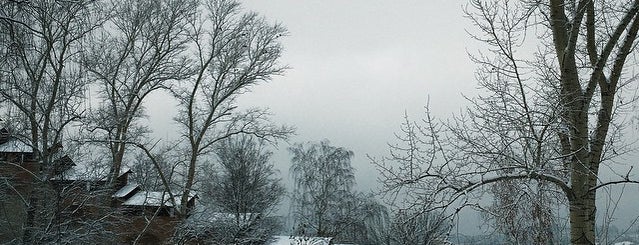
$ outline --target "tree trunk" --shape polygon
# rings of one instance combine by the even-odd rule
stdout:
[[[194,183],[195,174],[195,170],[198,156],[195,152],[191,153],[187,175],[186,183],[180,200],[180,213],[184,215],[186,215],[187,209],[188,209],[187,205],[189,200],[189,196]],[[195,149],[199,148],[199,146],[198,147],[194,147],[191,149]]]
[[[569,201],[569,214],[571,229],[570,235],[571,239],[571,244],[595,244],[595,214],[596,210],[595,201],[595,192],[593,191],[585,195],[586,196],[577,197],[573,200]]]
[[[23,235],[22,240],[23,244],[30,244],[34,242],[33,239],[33,234],[32,230],[34,230],[35,220],[35,216],[36,208],[38,200],[36,198],[32,197],[29,199],[29,203],[27,203],[26,210],[26,219],[25,221]]]
[[[112,189],[110,190],[112,194],[116,192],[115,187],[117,180],[118,176],[119,177],[123,160],[125,151],[125,143],[123,142],[117,142],[115,146],[110,150],[113,151],[115,150],[114,154],[112,154],[112,160],[109,178],[108,187]],[[118,136],[118,139],[123,138],[125,138],[122,136]],[[123,135],[125,134],[127,133],[123,133]]]

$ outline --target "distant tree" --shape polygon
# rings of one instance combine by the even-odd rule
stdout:
[[[549,244],[558,243],[563,234],[556,230],[557,226],[560,225],[557,209],[563,199],[557,196],[555,190],[544,182],[513,180],[511,181],[504,181],[491,186],[488,193],[493,197],[493,202],[482,213],[482,217],[488,221],[489,226],[499,233],[504,235],[508,242],[514,244]]]
[[[389,244],[389,237],[391,217],[390,216],[390,212],[387,207],[382,204],[376,201],[374,202],[369,202],[365,207],[366,212],[367,210],[368,215],[364,218],[365,238],[361,244]]]
[[[270,121],[268,112],[261,109],[250,109],[246,111],[238,111],[236,103],[237,97],[259,83],[269,81],[274,76],[282,74],[286,67],[278,63],[282,50],[279,39],[286,34],[285,28],[278,24],[270,24],[256,13],[243,13],[239,2],[232,0],[211,0],[203,4],[197,14],[190,18],[188,34],[193,59],[190,68],[195,74],[172,88],[173,94],[178,101],[178,113],[176,120],[180,128],[180,134],[184,147],[186,165],[183,181],[183,197],[180,201],[181,207],[186,208],[187,198],[193,190],[199,166],[204,162],[218,142],[233,135],[248,134],[265,140],[284,138],[293,132],[292,128],[273,125]]]
[[[264,142],[246,135],[238,135],[218,142],[215,147],[216,164],[209,165],[200,172],[202,181],[200,187],[200,207],[191,214],[186,221],[179,226],[173,238],[173,242],[180,244],[190,242],[196,242],[216,244],[265,244],[282,227],[282,221],[271,215],[285,194],[285,190],[270,160],[272,153],[265,149]]]
[[[212,180],[204,184],[205,195],[222,211],[237,214],[255,213],[268,214],[273,212],[285,194],[285,190],[270,159],[273,153],[266,150],[264,144],[249,136],[238,136],[225,139],[218,144],[214,151],[219,164],[219,172]]]
[[[240,135],[235,137],[228,138],[218,143],[214,151],[219,164],[219,173],[204,178],[209,179],[203,185],[202,201],[208,198],[213,209],[225,214],[230,214],[232,218],[228,232],[222,236],[236,244],[252,244],[259,241],[266,242],[281,226],[274,223],[275,219],[269,217],[277,208],[285,193],[285,189],[270,160],[272,153],[266,149],[262,141],[258,141],[253,137]],[[216,240],[222,238],[218,236],[212,239]]]
[[[187,219],[178,226],[172,238],[172,244],[267,244],[274,239],[272,233],[274,229],[279,229],[281,225],[281,221],[273,217],[264,217],[257,222],[249,225],[238,225],[235,217],[229,213],[217,213],[213,210],[207,209],[194,211]]]
[[[391,219],[388,208],[376,200],[375,195],[358,193],[347,204],[350,206],[345,210],[350,210],[350,212],[345,219],[345,223],[349,224],[348,226],[344,226],[345,230],[342,232],[348,236],[342,236],[341,240],[344,242],[359,244],[387,244]]]
[[[399,245],[402,244],[428,245],[449,244],[447,241],[448,233],[451,227],[450,222],[434,212],[424,213],[420,211],[400,210],[395,213],[388,232],[389,244]]]
[[[447,218],[447,216],[436,212],[425,212],[419,209],[404,209],[400,208],[396,205],[392,205],[390,209],[385,205],[378,202],[374,196],[359,194],[347,204],[353,206],[346,209],[352,211],[346,216],[349,226],[343,226],[344,231],[348,236],[343,236],[338,240],[345,242],[359,244],[400,245],[409,244],[421,245],[430,244],[449,244],[447,238],[452,223]]]
[[[356,194],[352,191],[355,183],[353,169],[350,161],[353,156],[353,152],[344,148],[332,146],[328,140],[319,142],[299,143],[289,148],[293,156],[290,171],[293,177],[294,185],[292,196],[292,209],[295,222],[295,234],[300,235],[330,237],[337,239],[347,238],[350,234],[346,234],[353,224],[351,217],[355,212]]]

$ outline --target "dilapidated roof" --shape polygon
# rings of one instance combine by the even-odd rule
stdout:
[[[127,206],[137,206],[158,207],[163,206],[172,207],[174,206],[170,199],[170,195],[166,192],[154,191],[140,191],[130,198],[125,201],[122,205]],[[175,199],[176,205],[180,206],[179,205],[182,195],[177,193],[172,193]],[[188,200],[190,201],[197,196],[195,192],[190,192]]]
[[[50,180],[57,180],[80,181],[107,181],[109,173],[109,169],[107,166],[103,166],[84,163],[76,163],[70,167],[54,177]],[[129,168],[123,167],[120,172],[119,177],[132,171]]]
[[[123,198],[127,196],[136,189],[139,188],[139,185],[135,183],[130,183],[120,189],[115,193],[111,196],[113,197],[118,198]]]
[[[16,137],[10,137],[3,141],[5,142],[0,143],[0,153],[33,153],[33,148],[28,144],[15,138]]]
[[[195,227],[204,225],[205,226],[209,225],[213,223],[228,222],[241,222],[241,225],[245,225],[251,223],[255,221],[261,217],[261,213],[239,213],[219,212],[208,206],[204,205],[197,205],[191,212],[188,222]]]

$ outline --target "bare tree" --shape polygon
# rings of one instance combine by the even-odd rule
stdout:
[[[491,185],[488,192],[493,198],[493,203],[484,210],[483,216],[496,231],[504,235],[509,243],[518,244],[558,244],[564,236],[559,228],[562,225],[558,206],[566,203],[558,203],[565,199],[558,195],[557,190],[551,187],[545,186],[549,183],[535,181],[523,180],[514,180],[512,181],[505,181]]]
[[[269,161],[273,153],[266,150],[263,142],[258,142],[251,136],[239,136],[226,139],[218,144],[214,151],[219,164],[219,174],[211,181],[204,184],[205,195],[209,196],[214,205],[219,207],[221,211],[238,215],[250,213],[268,215],[274,211],[285,193],[285,189],[280,182],[280,178],[276,176],[277,172]]]
[[[132,143],[139,151],[135,155],[131,165],[132,175],[132,180],[138,184],[144,189],[149,190],[174,190],[179,189],[179,182],[175,176],[180,164],[173,161],[182,155],[175,151],[176,144],[162,144],[159,143],[148,148],[142,143]]]
[[[376,200],[374,196],[367,195],[361,197],[360,201],[357,205],[359,209],[357,213],[360,217],[356,217],[360,222],[360,226],[354,233],[360,233],[360,237],[354,240],[359,244],[390,244],[390,233],[391,221],[390,212],[387,207]]]
[[[147,96],[157,90],[171,87],[167,82],[186,78],[189,74],[188,61],[186,57],[187,39],[187,20],[195,13],[199,1],[185,0],[142,1],[127,1],[114,0],[105,2],[111,11],[110,17],[98,34],[94,33],[95,39],[86,45],[88,51],[84,53],[83,62],[84,68],[88,71],[94,81],[100,101],[87,118],[85,127],[90,131],[91,141],[103,144],[110,152],[111,157],[110,178],[109,184],[113,185],[120,172],[127,147],[130,142],[144,143],[148,129],[139,123],[139,119],[144,116],[143,103]]]
[[[281,51],[279,40],[287,31],[279,25],[271,25],[254,13],[243,14],[237,2],[221,0],[201,1],[178,0],[129,2],[114,0],[110,1],[3,1],[0,5],[0,46],[0,101],[3,115],[21,141],[28,144],[36,155],[33,159],[42,163],[41,168],[31,173],[39,186],[23,200],[27,209],[23,242],[32,243],[57,227],[55,222],[61,220],[44,207],[49,196],[61,196],[48,184],[54,173],[53,161],[59,158],[63,135],[75,134],[76,127],[70,127],[74,122],[85,123],[83,128],[90,130],[92,139],[84,142],[102,143],[110,152],[110,185],[114,184],[130,146],[134,146],[148,156],[157,172],[165,189],[178,186],[184,190],[180,213],[186,213],[188,199],[195,183],[196,169],[219,141],[233,135],[248,134],[267,140],[284,138],[293,132],[292,128],[273,126],[266,110],[252,109],[242,112],[236,110],[236,98],[258,83],[269,81],[273,76],[282,74],[286,67],[278,64]],[[146,128],[138,120],[144,116],[143,106],[146,96],[160,89],[169,89],[180,102],[179,124],[183,126],[182,141],[187,149],[186,159],[176,159],[175,164],[187,162],[183,179],[173,179],[173,175],[166,176],[162,164],[145,145]],[[97,107],[92,107],[93,100],[85,98],[90,81],[94,81],[100,101]],[[175,199],[169,189],[171,202],[176,206]],[[177,85],[170,81],[181,81]]]
[[[292,196],[292,209],[295,221],[296,235],[327,237],[338,239],[348,238],[347,231],[353,223],[350,217],[354,212],[352,203],[356,200],[353,188],[355,183],[353,170],[350,160],[354,153],[342,147],[331,146],[328,140],[315,143],[311,142],[304,144],[299,143],[289,148],[292,155],[292,164],[290,168],[294,183],[294,190]]]
[[[293,132],[292,128],[275,126],[270,122],[268,111],[254,108],[244,112],[237,111],[236,98],[247,91],[253,86],[268,81],[274,76],[282,74],[286,67],[278,64],[282,49],[279,39],[287,32],[280,24],[271,25],[255,13],[243,13],[238,2],[231,0],[209,0],[202,6],[202,10],[191,19],[189,34],[189,40],[194,51],[194,60],[192,65],[195,75],[183,81],[179,86],[175,86],[172,90],[179,103],[178,115],[176,120],[180,126],[181,137],[185,143],[186,172],[184,177],[183,198],[179,202],[184,205],[196,182],[196,172],[199,165],[211,151],[216,143],[230,136],[240,134],[248,134],[265,139],[284,138]]]
[[[386,189],[390,191],[406,188],[423,198],[417,200],[430,202],[432,208],[446,208],[453,213],[459,210],[450,204],[477,206],[474,197],[488,185],[505,181],[529,180],[535,182],[543,182],[549,191],[558,193],[568,204],[571,244],[595,244],[595,199],[598,188],[620,183],[639,183],[632,178],[632,167],[617,168],[618,174],[612,178],[601,178],[600,167],[628,149],[621,138],[625,109],[636,100],[625,92],[634,80],[634,75],[626,69],[632,61],[628,59],[634,50],[639,23],[639,1],[476,1],[470,3],[469,18],[480,31],[474,37],[487,44],[489,53],[472,57],[480,66],[477,77],[483,90],[477,98],[469,100],[474,104],[465,113],[454,118],[443,127],[429,118],[422,124],[409,123],[412,130],[405,130],[408,146],[402,154],[390,156],[391,161],[377,160],[377,165],[384,171]],[[391,162],[402,162],[402,168],[393,170]],[[411,160],[405,156],[421,156]]]
[[[450,244],[447,240],[447,236],[451,226],[445,219],[441,219],[436,213],[424,213],[420,211],[415,212],[410,210],[398,210],[394,215],[388,234],[388,244],[408,244],[423,245]]]
[[[76,62],[83,38],[94,28],[92,20],[85,16],[94,6],[88,0],[71,3],[51,2],[18,2],[9,1],[4,3],[0,17],[3,59],[0,68],[2,82],[0,92],[4,102],[3,107],[4,119],[12,130],[12,135],[31,145],[38,156],[45,164],[53,161],[52,156],[59,147],[52,147],[60,144],[63,130],[71,123],[77,120],[83,113],[83,98],[86,82]]]
[[[343,200],[345,206],[342,213],[343,217],[340,224],[342,236],[336,238],[341,242],[359,244],[389,244],[392,233],[391,226],[392,221],[390,211],[386,206],[382,204],[371,194],[356,193],[349,198]]]
[[[246,135],[241,135],[225,139],[218,143],[214,150],[218,165],[210,166],[216,168],[209,171],[203,171],[201,178],[205,180],[202,184],[200,195],[204,210],[191,216],[182,232],[190,230],[195,234],[199,234],[200,240],[221,244],[261,244],[267,241],[282,227],[281,220],[271,216],[284,196],[285,190],[270,160],[272,153],[266,150],[264,143]]]
[[[85,39],[101,22],[102,17],[96,9],[101,6],[94,1],[2,1],[0,12],[0,57],[0,96],[3,116],[12,131],[12,136],[31,147],[34,158],[40,166],[32,171],[34,186],[33,190],[25,195],[26,214],[22,242],[27,244],[43,242],[61,238],[57,216],[61,213],[47,206],[48,200],[59,196],[51,187],[49,181],[53,173],[53,161],[58,159],[64,133],[70,133],[69,125],[81,118],[84,112],[84,90],[87,83],[78,61]],[[41,241],[35,239],[46,239]],[[50,235],[55,232],[55,236]]]

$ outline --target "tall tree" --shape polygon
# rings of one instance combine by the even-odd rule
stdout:
[[[298,143],[289,149],[292,154],[292,164],[289,171],[293,174],[294,188],[292,199],[292,208],[298,235],[307,235],[325,237],[334,237],[339,238],[351,224],[348,217],[352,212],[350,202],[355,199],[353,189],[355,183],[353,169],[351,165],[351,159],[354,153],[342,147],[331,146],[328,140],[315,143],[310,142],[305,144]]]
[[[53,173],[53,163],[58,157],[64,133],[71,132],[68,126],[83,116],[84,110],[83,97],[87,80],[78,61],[88,34],[100,24],[102,16],[96,10],[101,6],[95,1],[3,1],[0,5],[0,69],[0,94],[3,117],[13,130],[12,135],[30,146],[40,166],[34,174],[34,188],[25,199],[27,209],[22,242],[26,244],[39,243],[38,238],[50,240],[61,236],[50,236],[49,232],[60,231],[56,212],[49,212],[53,209],[47,205],[49,200],[55,197],[49,185],[49,181]]]
[[[88,49],[83,56],[83,65],[95,82],[95,87],[100,101],[87,118],[85,125],[91,133],[92,141],[106,146],[111,156],[109,183],[113,185],[120,172],[127,147],[132,143],[144,143],[147,128],[139,123],[139,119],[144,116],[143,101],[154,91],[170,87],[169,81],[174,81],[186,78],[189,74],[188,61],[186,57],[188,20],[195,12],[198,6],[198,0],[127,1],[112,0],[105,3],[111,11],[110,17],[98,34],[94,34],[96,40],[84,46]]]
[[[84,90],[87,82],[78,63],[80,53],[88,33],[95,29],[98,22],[91,14],[97,6],[93,1],[57,2],[35,2],[7,1],[2,3],[2,10],[0,10],[0,35],[2,46],[0,55],[4,57],[0,63],[0,93],[3,103],[3,114],[5,122],[14,130],[11,134],[30,144],[44,165],[53,161],[52,156],[59,147],[51,147],[60,144],[63,132],[69,124],[78,120],[84,114]]]
[[[236,103],[237,97],[259,83],[269,81],[274,76],[282,74],[286,67],[278,63],[282,50],[279,40],[286,32],[285,28],[278,24],[270,24],[256,13],[243,13],[238,2],[231,0],[209,0],[202,7],[202,11],[197,13],[191,20],[188,31],[194,58],[191,68],[196,73],[171,90],[178,101],[178,115],[176,119],[180,127],[180,134],[185,143],[186,172],[184,177],[183,194],[180,202],[184,208],[196,182],[196,173],[199,164],[204,161],[217,142],[233,135],[248,134],[264,139],[285,138],[294,131],[287,127],[279,127],[271,123],[267,111],[259,109],[250,109],[246,111],[238,111]]]
[[[619,169],[623,173],[609,180],[600,177],[600,166],[625,150],[621,135],[625,109],[635,98],[624,92],[634,76],[626,69],[635,46],[639,27],[639,1],[563,1],[559,0],[539,1],[487,1],[475,0],[469,5],[469,18],[480,30],[474,37],[488,45],[489,54],[473,57],[480,66],[477,77],[484,93],[471,101],[472,105],[466,113],[459,116],[443,127],[428,118],[421,131],[405,134],[419,144],[409,146],[405,155],[420,149],[428,149],[421,161],[407,161],[412,164],[403,169],[391,169],[388,161],[377,160],[377,164],[385,173],[387,190],[418,187],[413,193],[425,196],[439,207],[450,207],[451,203],[470,204],[471,194],[487,185],[507,180],[532,180],[552,186],[567,201],[569,214],[571,243],[576,244],[595,244],[596,193],[599,188],[617,183],[639,183],[631,178],[633,168]],[[392,157],[393,161],[401,159]]]

